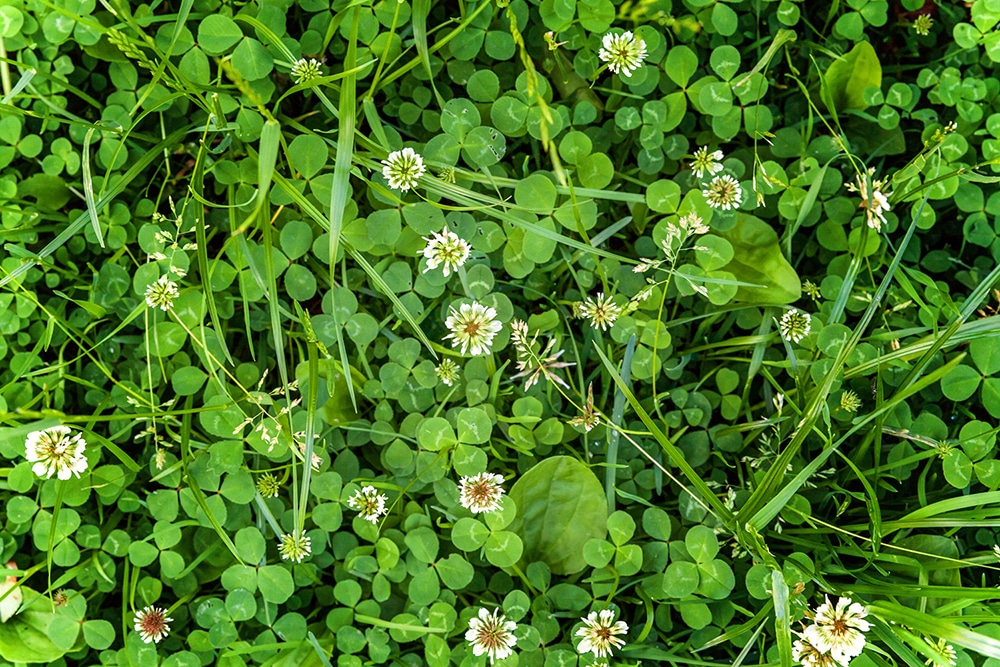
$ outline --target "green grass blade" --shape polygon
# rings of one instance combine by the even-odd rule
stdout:
[[[790,618],[789,591],[782,570],[771,570],[771,579],[772,599],[774,603],[775,619],[775,629],[779,651],[779,656],[781,667],[791,667],[794,662],[792,654],[792,644]]]
[[[414,39],[420,64],[422,65],[438,104],[439,108],[443,108],[445,103],[435,84],[435,79],[430,60],[430,54],[428,46],[427,20],[431,5],[430,0],[414,0],[411,19]]]
[[[778,513],[783,505],[776,505],[777,496],[782,495],[786,502],[792,496],[778,493],[788,467],[799,452],[805,439],[824,410],[830,390],[846,364],[848,357],[859,343],[864,332],[874,318],[900,264],[903,255],[914,233],[920,216],[914,215],[905,235],[875,295],[848,341],[839,352],[830,370],[826,375],[822,384],[816,388],[805,410],[800,424],[791,440],[766,473],[764,478],[740,511],[741,515],[752,515],[751,523],[760,531]],[[770,509],[766,512],[762,511],[765,506]],[[806,480],[802,479],[799,485]]]
[[[595,346],[594,350],[604,364],[605,369],[629,403],[636,414],[663,449],[673,464],[678,467],[691,485],[697,491],[701,501],[711,508],[727,526],[733,526],[735,517],[729,509],[723,504],[686,460],[683,453],[666,437],[636,398],[628,386],[615,369],[614,366],[600,348]]]
[[[336,285],[335,271],[340,240],[348,198],[351,191],[350,172],[353,160],[356,119],[356,75],[352,73],[343,79],[340,92],[338,132],[330,205],[328,213],[329,245],[329,275],[331,291]],[[332,308],[331,312],[334,319],[334,331],[341,363],[344,367],[348,390],[353,407],[357,411],[357,399],[353,379],[348,371],[349,357],[343,334],[344,323],[340,322],[337,308]],[[357,46],[360,21],[360,11],[354,10],[344,67],[351,68],[356,64]]]
[[[609,514],[615,511],[615,482],[617,474],[618,447],[621,433],[616,427],[610,430],[608,437],[608,444],[606,456],[605,487]],[[626,388],[631,389],[631,365],[635,350],[636,339],[634,332],[628,339],[622,361],[621,374]],[[616,390],[611,423],[620,428],[623,421],[626,397],[620,388]]]
[[[431,353],[433,357],[437,359],[437,354],[432,343],[420,327],[418,322],[385,282],[381,275],[375,270],[362,254],[349,245],[344,243],[347,252],[368,275],[376,287],[393,305],[399,312],[403,318],[411,327],[414,333]],[[324,229],[329,230],[329,219],[317,210],[304,196],[279,174],[275,174],[275,184],[285,192],[303,212]]]
[[[315,636],[312,631],[308,632],[307,638],[315,653],[325,667],[332,667],[332,665]]]
[[[896,406],[910,396],[936,382],[960,362],[961,358],[956,358],[919,382],[914,384],[906,392],[897,392],[877,410],[871,413],[861,420],[837,442],[825,449],[807,465],[787,484],[778,490],[771,493],[770,500],[747,521],[750,525],[759,530],[770,524],[785,505],[805,483],[848,438],[875,419],[894,410]],[[802,426],[799,430],[804,440],[805,435],[801,433],[806,427]],[[815,422],[814,418],[809,427]]]
[[[202,196],[204,189],[204,174],[206,143],[203,141],[199,149],[195,162],[189,191],[196,196],[194,205],[196,213],[195,228],[195,234],[197,246],[196,257],[199,269],[199,277],[201,281],[212,325],[216,331],[224,331],[218,311],[216,300],[216,292],[211,286],[212,275],[217,264],[213,262],[210,269],[207,249],[208,245],[206,229],[206,207]],[[224,335],[219,337],[226,360],[231,365],[235,365]],[[217,122],[222,123],[223,119],[219,117]]]
[[[16,84],[14,84],[10,91],[0,100],[3,104],[7,104],[17,96],[31,81],[37,73],[37,70],[29,67],[24,70],[20,78]]]
[[[963,627],[950,618],[942,618],[888,602],[877,601],[870,604],[870,613],[886,621],[894,621],[926,635],[943,639],[950,643],[991,658],[1000,659],[1000,640]]]
[[[161,150],[175,146],[191,130],[190,125],[177,130],[139,157],[128,171],[119,179],[115,179],[105,193],[96,203],[96,208],[103,208],[119,195],[155,160],[159,158]],[[39,252],[36,257],[27,261],[13,271],[0,278],[0,288],[16,279],[31,269],[39,265],[41,261],[51,255],[84,227],[89,220],[89,213],[83,212]]]
[[[303,455],[303,470],[301,496],[298,502],[297,514],[295,518],[297,530],[303,530],[306,512],[308,505],[309,492],[312,470],[312,460],[315,444],[315,424],[316,420],[319,384],[319,368],[318,349],[315,344],[308,344],[308,350],[309,376],[308,391],[305,398],[306,408],[306,422],[304,438],[305,448]],[[350,375],[346,371],[345,376]]]
[[[90,144],[96,128],[90,128],[85,136],[82,151],[82,180],[87,213],[89,217],[96,237],[101,248],[105,248],[105,243],[101,230],[94,198],[94,189],[90,158]]]
[[[887,529],[896,523],[907,523],[935,517],[967,508],[1000,503],[1000,491],[973,494],[939,501],[918,509],[904,516],[895,522],[886,522]]]
[[[258,186],[257,209],[260,210],[267,207],[269,200],[269,193],[276,164],[281,138],[281,127],[278,121],[272,118],[266,121],[261,131],[260,142],[260,149],[257,157],[258,163]]]

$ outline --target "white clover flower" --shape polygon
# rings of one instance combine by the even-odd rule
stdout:
[[[782,316],[779,322],[779,331],[784,339],[797,343],[801,341],[809,332],[811,328],[811,319],[809,315],[803,312],[793,308],[785,312]]]
[[[863,605],[854,602],[849,598],[841,597],[834,607],[826,596],[824,603],[816,610],[813,624],[805,629],[803,636],[817,651],[830,654],[835,661],[844,665],[863,651],[866,642],[864,633],[870,629],[870,623],[864,619],[868,612]]]
[[[867,226],[877,231],[881,231],[881,225],[887,223],[885,213],[891,210],[888,198],[893,192],[884,193],[881,191],[885,183],[884,179],[872,179],[874,168],[869,168],[865,175],[858,175],[855,183],[849,183],[846,187],[849,192],[859,193],[862,200],[858,207],[865,209]],[[869,194],[869,179],[871,186]]]
[[[461,353],[465,354],[467,349],[472,356],[489,353],[495,335],[502,329],[502,324],[496,320],[497,312],[491,307],[486,307],[476,302],[462,304],[457,312],[450,308],[450,314],[446,319],[445,325],[452,332],[443,338],[453,340],[452,346],[460,349]]]
[[[291,75],[297,85],[322,76],[321,63],[315,59],[308,59],[302,58],[295,62],[291,69]]]
[[[491,613],[485,608],[481,608],[478,613],[478,618],[474,617],[469,622],[469,628],[464,638],[472,645],[474,656],[488,655],[491,665],[498,659],[504,659],[513,653],[513,647],[516,641],[513,632],[517,627],[515,623],[506,619],[505,615],[496,609]]]
[[[630,77],[633,71],[641,66],[647,54],[645,42],[639,37],[635,36],[631,31],[626,31],[620,34],[608,33],[603,36],[602,47],[597,54],[600,60],[606,63],[611,72],[619,73],[626,77]]]
[[[811,644],[804,634],[796,633],[800,638],[793,643],[792,650],[792,657],[804,667],[841,667],[834,659],[829,652],[821,651]]]
[[[428,243],[421,252],[427,261],[427,266],[423,273],[443,265],[443,274],[446,278],[459,267],[463,266],[470,254],[471,248],[470,244],[446,227],[439,233],[432,233],[432,237],[422,237]]]
[[[169,624],[173,619],[166,616],[167,610],[152,606],[148,606],[135,614],[134,623],[135,630],[140,633],[140,637],[144,643],[158,643],[163,639],[168,636],[170,629]]]
[[[283,534],[279,540],[279,553],[282,559],[289,560],[299,563],[311,554],[311,538],[296,531],[292,534]]]
[[[382,161],[383,167],[382,171],[383,175],[388,181],[390,188],[406,191],[416,187],[418,180],[425,172],[426,168],[423,162],[423,158],[410,147],[406,147],[401,150],[394,151],[388,155],[387,159]]]
[[[703,196],[710,207],[725,210],[736,208],[742,203],[742,190],[738,181],[730,175],[722,175],[714,178],[702,191]]]
[[[622,308],[614,303],[611,296],[605,297],[603,292],[598,294],[596,300],[589,297],[584,301],[576,304],[576,313],[578,317],[589,319],[594,327],[604,330],[613,325],[622,312]]]
[[[578,650],[581,654],[591,652],[598,658],[604,658],[609,656],[613,648],[621,648],[626,642],[617,636],[628,632],[628,625],[622,621],[613,622],[615,614],[611,609],[605,609],[599,612],[590,612],[588,616],[580,620],[587,625],[577,630],[576,636],[583,638],[578,645]]]
[[[447,386],[452,386],[459,378],[459,366],[452,359],[445,358],[441,362],[435,369],[436,377]]]
[[[68,480],[73,475],[79,476],[88,468],[88,462],[84,454],[86,442],[80,433],[70,436],[71,431],[68,427],[60,425],[43,430],[29,433],[25,443],[27,461],[34,463],[32,470],[37,476],[49,478],[56,473],[59,480]]]
[[[165,274],[152,283],[147,286],[144,296],[147,304],[150,308],[158,307],[165,312],[172,307],[172,303],[179,295],[178,285]]]
[[[702,178],[706,174],[711,176],[719,172],[724,168],[721,162],[725,157],[721,150],[717,150],[710,152],[707,146],[701,146],[694,154],[691,166],[692,171],[698,178]]]
[[[484,513],[493,512],[500,509],[500,503],[504,490],[501,485],[505,481],[501,475],[484,472],[473,476],[463,476],[460,481],[460,505],[474,513]]]
[[[356,491],[354,496],[349,499],[348,503],[350,507],[358,511],[361,518],[376,524],[379,518],[387,512],[386,505],[389,498],[385,495],[377,492],[375,488],[371,486],[364,486],[360,491]]]

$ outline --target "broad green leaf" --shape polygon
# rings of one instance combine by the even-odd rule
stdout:
[[[672,48],[667,56],[665,70],[669,78],[680,87],[684,88],[697,69],[698,65],[698,59],[695,53],[688,47],[683,45],[679,45]]]
[[[964,401],[970,398],[977,390],[982,380],[982,375],[969,365],[958,365],[941,379],[941,391],[949,399],[955,401]]]
[[[464,551],[471,551],[480,548],[485,542],[489,535],[489,529],[479,521],[472,518],[465,517],[459,519],[452,528],[451,537],[453,544],[460,549]]]
[[[490,534],[484,546],[485,554],[488,561],[497,567],[505,568],[514,566],[521,558],[524,550],[523,540],[516,533],[501,530]]]
[[[662,585],[664,594],[670,597],[682,598],[692,594],[697,589],[699,582],[699,570],[696,564],[684,561],[674,561],[668,566],[664,574]]]
[[[243,38],[242,29],[230,18],[220,13],[210,13],[199,23],[198,34],[199,45],[205,53],[212,56],[223,54]]]
[[[528,562],[543,561],[557,574],[574,574],[588,566],[583,556],[583,546],[592,538],[603,539],[607,532],[608,510],[603,487],[593,472],[574,458],[566,456],[555,456],[541,462],[522,475],[511,489],[510,495],[519,509],[519,515],[510,528],[523,538],[525,557]]]
[[[277,604],[281,604],[288,600],[294,592],[295,586],[292,576],[288,569],[282,565],[268,565],[261,567],[258,571],[258,578],[261,594],[266,601]]]
[[[113,625],[109,621],[98,619],[84,621],[82,627],[83,635],[87,645],[96,650],[103,650],[108,648],[114,643],[115,635],[115,630]]]
[[[255,81],[263,78],[270,74],[273,68],[273,58],[260,42],[252,38],[243,38],[232,54],[232,65],[239,74],[249,81]]]
[[[866,41],[861,41],[849,52],[831,64],[824,74],[821,96],[832,113],[849,109],[863,110],[868,106],[864,99],[863,92],[870,86],[881,87],[882,75],[881,65],[873,47]]]
[[[23,596],[22,611],[0,626],[0,658],[13,663],[46,663],[56,661],[66,653],[66,649],[60,649],[48,638],[48,630],[56,616],[53,611],[51,602],[32,589],[23,586],[20,588]]]
[[[754,216],[738,212],[736,225],[728,231],[715,233],[730,242],[735,257],[723,268],[739,281],[753,284],[759,287],[740,286],[734,299],[757,304],[779,304],[795,302],[801,295],[801,282],[795,270],[784,258],[779,245],[779,237],[769,224]]]
[[[973,470],[973,464],[967,455],[963,452],[954,448],[943,460],[943,470],[945,478],[950,485],[958,489],[965,489],[971,482]]]

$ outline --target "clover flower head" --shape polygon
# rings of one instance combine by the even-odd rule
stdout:
[[[178,284],[170,279],[169,275],[164,274],[155,281],[149,284],[146,289],[144,295],[147,305],[152,308],[158,307],[165,312],[170,309],[174,300],[179,296]]]
[[[445,325],[450,331],[444,338],[451,339],[453,347],[460,348],[461,354],[466,354],[467,349],[472,356],[489,353],[494,337],[501,331],[502,325],[497,319],[497,314],[494,308],[484,306],[478,302],[462,303],[458,310],[450,309],[450,315],[446,318]]]
[[[372,486],[364,486],[360,491],[356,491],[354,496],[348,500],[348,505],[359,512],[359,517],[372,523],[376,524],[379,518],[387,512],[386,505],[388,498],[386,495],[380,493]]]
[[[939,655],[938,659],[932,658],[928,658],[924,663],[930,667],[955,667],[957,663],[957,653],[952,645],[942,638],[935,642],[928,637],[924,637],[924,641],[936,651]]]
[[[267,498],[273,498],[278,496],[281,488],[279,481],[272,473],[266,472],[257,479],[256,488],[262,497]]]
[[[811,328],[811,320],[808,314],[793,308],[785,312],[782,316],[779,322],[779,331],[784,339],[797,343],[801,341],[809,332]]]
[[[610,656],[613,647],[619,649],[627,643],[616,635],[628,633],[628,625],[622,621],[614,622],[615,612],[610,609],[605,609],[598,612],[590,612],[587,617],[580,619],[586,626],[577,630],[576,636],[583,638],[578,645],[578,652],[583,653],[592,652],[596,658],[604,658]]]
[[[383,166],[382,173],[387,180],[391,188],[407,191],[417,186],[418,180],[425,172],[426,168],[423,162],[423,158],[409,147],[391,152],[386,159],[382,161]]]
[[[438,171],[437,176],[440,180],[453,184],[456,182],[456,173],[455,168],[450,166],[446,166]]]
[[[613,325],[622,312],[622,308],[614,303],[611,296],[605,297],[603,292],[598,294],[596,300],[590,297],[584,301],[576,304],[576,313],[579,318],[589,319],[593,327],[604,330]]]
[[[443,265],[443,275],[447,277],[458,268],[464,265],[470,254],[471,248],[470,244],[446,227],[439,233],[432,233],[431,237],[422,237],[428,243],[421,252],[428,262],[424,273]]]
[[[504,490],[502,486],[504,479],[502,475],[484,472],[473,476],[463,476],[460,481],[460,505],[475,514],[493,512],[499,509]]]
[[[285,560],[289,560],[299,563],[311,554],[311,538],[297,531],[292,534],[284,534],[280,536],[278,545],[281,558]]]
[[[459,379],[459,366],[452,359],[444,358],[441,362],[435,369],[436,377],[447,386],[453,386],[455,382]]]
[[[805,629],[804,638],[820,652],[829,653],[836,662],[845,665],[862,652],[866,642],[864,633],[870,629],[870,623],[866,621],[867,611],[864,606],[846,597],[840,597],[835,605],[831,604],[827,596],[824,603],[817,608],[814,617],[814,623]]]
[[[723,210],[736,209],[742,202],[743,191],[738,181],[728,174],[714,177],[701,192],[710,207]]]
[[[711,176],[723,170],[723,166],[720,162],[724,159],[724,155],[721,150],[715,150],[710,152],[707,146],[703,146],[694,152],[691,168],[693,172],[698,178],[702,178],[706,174]]]
[[[170,628],[169,624],[173,619],[166,616],[167,610],[152,606],[147,606],[135,614],[134,621],[134,627],[144,643],[158,643],[169,635]]]
[[[792,657],[804,667],[840,667],[829,652],[821,651],[811,644],[807,638],[801,633],[796,633],[800,638],[793,643],[792,650]]]
[[[481,608],[478,613],[478,617],[470,618],[469,627],[465,637],[472,647],[475,656],[488,655],[491,665],[498,659],[503,659],[511,655],[516,640],[513,634],[517,627],[515,623],[506,619],[505,615],[495,608],[491,614],[486,608]]]
[[[71,431],[67,426],[60,425],[29,433],[25,442],[27,462],[33,462],[32,471],[40,477],[50,478],[55,473],[60,480],[67,480],[74,475],[79,478],[81,473],[87,469],[88,462],[84,454],[86,443],[81,434],[70,435]]]
[[[321,63],[315,59],[308,59],[302,58],[295,62],[291,69],[291,75],[297,85],[322,76]]]
[[[926,14],[921,14],[912,22],[912,28],[917,35],[924,36],[929,35],[930,29],[933,25],[933,21],[932,17]]]
[[[633,71],[641,66],[647,54],[645,42],[639,37],[635,36],[630,30],[619,34],[609,32],[603,36],[602,47],[597,54],[600,60],[606,63],[609,69],[626,77],[631,77]]]
[[[855,392],[851,390],[845,390],[841,396],[839,407],[846,412],[850,413],[854,413],[860,408],[862,404],[861,400]]]

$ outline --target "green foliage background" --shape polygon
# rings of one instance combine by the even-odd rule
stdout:
[[[499,607],[518,625],[515,664],[568,667],[595,663],[577,652],[573,632],[588,611],[613,606],[631,627],[621,663],[792,664],[792,634],[820,594],[849,595],[870,605],[873,628],[856,667],[945,660],[924,638],[953,643],[961,667],[1000,661],[996,598],[1000,391],[997,297],[1000,197],[999,2],[725,0],[231,1],[0,0],[0,562],[12,561],[25,598],[21,613],[0,626],[0,662],[64,665],[478,665],[463,636],[478,607]],[[79,480],[38,479],[23,456],[26,434],[62,423],[84,433],[90,467]],[[515,317],[565,350],[567,389],[515,380],[509,324]],[[442,342],[449,309],[472,299],[494,308],[504,326],[489,355],[467,359]],[[744,196],[737,210],[711,209],[689,164],[700,146],[719,147]],[[455,276],[425,270],[424,238],[446,226],[473,245],[472,260]],[[459,505],[458,478],[489,470],[507,478],[503,511],[475,516]],[[649,50],[644,65],[627,78],[604,70],[597,53],[608,30],[633,30]],[[634,272],[641,258],[659,259],[671,225],[694,212],[712,229],[662,271]],[[412,146],[430,167],[415,192],[394,192],[381,175],[381,159]],[[892,209],[880,231],[871,228],[849,184],[881,178]],[[172,633],[159,645],[143,644],[131,626],[134,611],[153,604],[170,610]],[[606,332],[574,316],[574,304],[601,292],[626,310]],[[355,516],[345,501],[369,482],[389,496],[390,511],[376,526]],[[312,555],[299,565],[278,557],[277,536],[297,530],[311,537]],[[797,344],[781,338],[776,324],[791,305],[811,315],[811,332]],[[147,307],[143,294],[162,275],[178,281],[181,292],[167,311]],[[322,77],[296,84],[289,72],[299,58],[322,60]],[[590,431],[567,423],[585,407],[589,388],[602,423]],[[439,381],[434,368],[446,356],[462,365],[454,387]],[[254,485],[268,471],[284,484],[277,498],[263,498]]]

